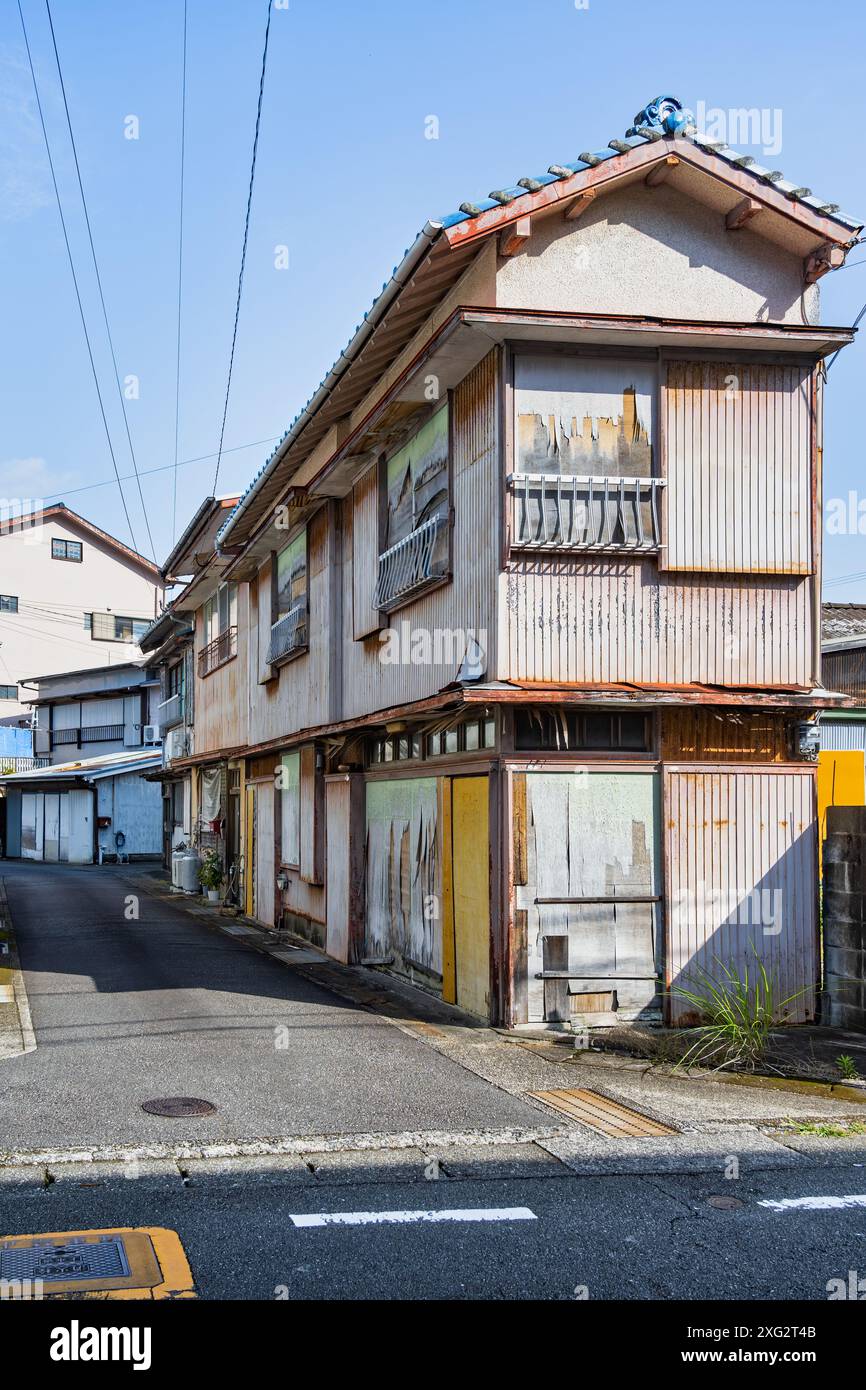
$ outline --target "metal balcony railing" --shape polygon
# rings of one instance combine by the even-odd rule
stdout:
[[[520,549],[578,551],[656,553],[660,547],[659,498],[667,480],[655,477],[583,476],[551,474],[514,473],[507,480],[512,500],[512,547]]]
[[[161,730],[172,728],[182,722],[184,713],[183,695],[181,691],[177,691],[166,700],[159,703],[157,707],[157,721]]]
[[[233,658],[237,655],[237,626],[232,626],[199,651],[198,657],[198,672],[200,677],[204,677]]]
[[[50,759],[46,757],[8,756],[0,756],[0,773],[7,774],[36,770],[50,765]]]
[[[85,726],[81,728],[81,743],[119,741],[124,738],[124,725],[122,724],[91,726]]]
[[[266,661],[271,664],[307,646],[307,603],[303,601],[296,604],[272,625]]]
[[[437,543],[444,534],[447,526],[447,516],[437,514],[430,518],[379,556],[377,581],[372,607],[385,611],[410,594],[444,575],[447,569],[447,556],[435,556]]]

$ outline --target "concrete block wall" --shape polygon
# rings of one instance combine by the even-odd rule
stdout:
[[[866,1029],[866,807],[831,807],[827,813],[827,834],[823,854],[823,921],[826,994],[829,998],[829,1022],[831,1026]]]

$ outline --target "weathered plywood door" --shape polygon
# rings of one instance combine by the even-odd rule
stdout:
[[[724,968],[742,977],[747,967],[752,980],[760,959],[772,981],[776,1003],[796,995],[787,1006],[778,1010],[780,1019],[798,1023],[814,1018],[817,969],[817,830],[815,776],[813,768],[671,768],[665,773],[666,877],[666,975],[673,994],[668,1010],[674,1023],[695,1022],[694,1004],[676,996],[678,986],[701,992],[704,972],[724,983]]]
[[[527,972],[525,1020],[587,1024],[658,1016],[660,877],[657,774],[650,772],[574,771],[516,773],[513,780],[515,908],[527,935],[520,956]],[[516,995],[525,995],[519,980]]]
[[[489,815],[489,783],[486,775],[451,778],[451,891],[453,906],[453,958],[454,1002],[467,1011],[487,1019],[489,1012],[490,950]]]
[[[275,900],[275,876],[274,789],[273,784],[262,782],[256,786],[255,815],[255,919],[267,926],[274,926]]]

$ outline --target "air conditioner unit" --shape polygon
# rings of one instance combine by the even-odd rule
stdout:
[[[174,728],[168,732],[166,752],[168,761],[188,756],[190,752],[190,738],[187,730]]]
[[[160,732],[159,725],[147,724],[143,726],[143,742],[146,744],[155,744],[160,742]]]

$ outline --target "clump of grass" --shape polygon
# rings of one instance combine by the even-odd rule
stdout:
[[[839,1138],[866,1134],[866,1123],[854,1121],[843,1125],[828,1123],[803,1122],[795,1123],[791,1122],[791,1128],[796,1134],[811,1135],[828,1138]]]
[[[780,999],[776,998],[775,984],[753,946],[754,964],[746,962],[740,974],[732,963],[727,965],[715,957],[718,973],[712,974],[701,966],[694,967],[692,973],[696,980],[694,987],[674,986],[670,995],[690,1004],[701,1022],[687,1031],[695,1039],[677,1065],[681,1070],[700,1065],[716,1070],[731,1068],[752,1071],[765,1059],[772,1030],[796,999],[806,993],[805,988]]]
[[[856,1080],[860,1079],[858,1070],[853,1058],[847,1054],[841,1054],[836,1060],[836,1065],[844,1080]]]

